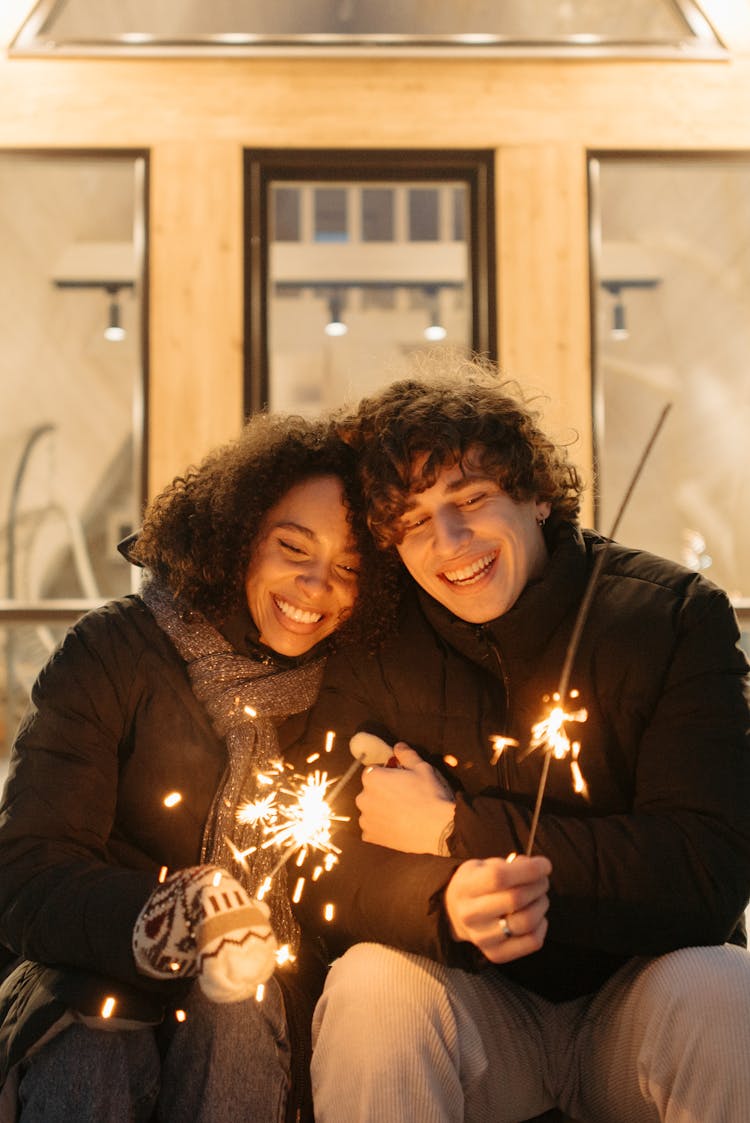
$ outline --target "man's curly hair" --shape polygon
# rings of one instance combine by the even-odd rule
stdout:
[[[214,624],[222,624],[244,601],[246,572],[267,512],[294,486],[315,477],[336,476],[342,481],[348,519],[361,560],[356,608],[341,630],[349,640],[370,641],[380,633],[389,614],[387,591],[392,583],[367,530],[355,451],[342,441],[330,420],[309,421],[300,417],[257,414],[248,421],[238,439],[213,451],[200,463],[174,479],[147,507],[141,530],[128,556],[152,571],[184,603],[202,612]]]
[[[467,463],[467,456],[518,503],[536,498],[551,502],[550,529],[564,520],[577,522],[583,485],[577,469],[568,462],[565,449],[555,444],[537,425],[537,414],[528,407],[517,384],[500,381],[494,367],[484,360],[449,355],[422,362],[421,376],[393,382],[378,394],[362,400],[354,413],[340,420],[341,435],[358,450],[370,529],[381,550],[398,544],[404,534],[398,527],[410,494],[432,487],[443,468]],[[414,465],[427,454],[418,471]]]

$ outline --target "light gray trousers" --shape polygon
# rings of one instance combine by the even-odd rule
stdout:
[[[474,975],[377,944],[359,944],[334,963],[314,1017],[312,1073],[316,1123],[520,1123],[556,1105],[584,1123],[750,1123],[750,953],[734,946],[684,949],[655,959],[632,959],[595,995],[555,1005],[503,979],[496,971]]]

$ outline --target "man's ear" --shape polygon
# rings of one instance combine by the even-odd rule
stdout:
[[[536,499],[536,511],[537,519],[546,520],[550,515],[552,507],[550,500],[542,500]]]

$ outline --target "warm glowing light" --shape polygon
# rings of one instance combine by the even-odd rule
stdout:
[[[258,890],[256,896],[258,900],[263,900],[266,894],[271,890],[272,879],[269,875],[264,881]]]
[[[509,864],[516,860],[517,854],[514,850],[508,854],[505,861]]]
[[[517,747],[519,743],[516,739],[500,735],[493,735],[491,739],[493,751],[493,754],[489,764],[495,765],[507,747]]]
[[[168,873],[168,866],[162,866],[159,873],[158,878],[159,883],[164,883],[167,877]]]
[[[276,821],[278,814],[278,809],[276,805],[277,797],[277,792],[274,790],[254,801],[243,803],[237,810],[236,817],[238,822],[248,824],[260,824],[267,826]],[[261,783],[272,782],[264,776],[258,778]]]
[[[584,796],[588,796],[588,787],[580,769],[578,762],[578,757],[580,750],[580,742],[573,742],[571,746],[571,755],[570,766],[574,790],[575,792]]]
[[[223,875],[221,871],[217,870],[214,874],[212,880],[212,885],[217,888],[220,885]]]
[[[243,708],[244,713],[248,715],[249,717],[253,718],[257,717],[257,712],[254,708],[249,705],[245,705]]]
[[[260,983],[257,987],[255,993],[255,998],[258,1003],[262,1002],[265,994],[265,983]]]
[[[294,962],[296,958],[290,948],[289,944],[285,944],[277,948],[275,955],[277,965],[282,966],[288,963]]]
[[[116,1001],[114,997],[108,995],[103,1004],[101,1010],[101,1018],[107,1019],[111,1017],[116,1005]]]
[[[169,964],[169,970],[175,973],[179,972],[181,968],[181,963],[178,961],[171,961]]]
[[[289,850],[290,855],[303,848],[338,853],[339,849],[331,841],[331,829],[333,821],[347,821],[347,817],[334,816],[326,799],[326,792],[333,782],[328,779],[327,773],[316,772],[302,779],[294,788],[283,789],[284,793],[295,797],[291,803],[279,803],[279,821],[266,827],[267,840],[263,847],[274,845]]]
[[[311,754],[306,758],[306,763],[311,764],[315,762],[316,760],[320,759],[320,752],[315,752]]]
[[[561,705],[556,704],[547,716],[532,727],[532,734],[529,751],[543,748],[545,752],[551,752],[556,759],[562,760],[570,753],[571,745],[565,729],[565,722],[585,722],[587,718],[587,711],[583,708],[573,712],[566,712]],[[559,700],[559,695],[555,694],[552,699]]]
[[[313,881],[317,881],[324,871],[322,866],[319,865],[314,868],[311,877]]]
[[[171,808],[179,804],[182,800],[182,795],[180,792],[174,791],[165,796],[163,800],[164,807]]]
[[[335,911],[335,906],[331,903],[327,903],[324,907],[323,915],[325,920],[328,922],[332,921]]]
[[[305,878],[301,877],[297,881],[295,887],[292,897],[292,901],[297,904],[301,898],[305,882]]]
[[[444,763],[449,767],[454,768],[458,766],[458,759],[454,755],[450,754],[446,754],[443,758]]]
[[[187,1014],[185,1010],[181,1009],[176,1009],[174,1013],[175,1013],[175,1017],[178,1022],[185,1022],[187,1019]]]
[[[329,753],[332,751],[336,735],[334,730],[328,730],[326,734],[324,752]]]

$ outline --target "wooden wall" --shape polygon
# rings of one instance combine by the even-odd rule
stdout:
[[[150,377],[149,488],[152,493],[205,449],[237,433],[242,413],[242,150],[246,147],[479,147],[497,151],[498,286],[501,363],[506,372],[550,394],[546,423],[558,433],[574,427],[582,437],[575,459],[585,464],[591,455],[591,418],[586,165],[587,150],[750,150],[750,56],[740,55],[727,62],[452,59],[306,59],[156,60],[0,59],[0,148],[58,148],[144,147],[150,149]]]

